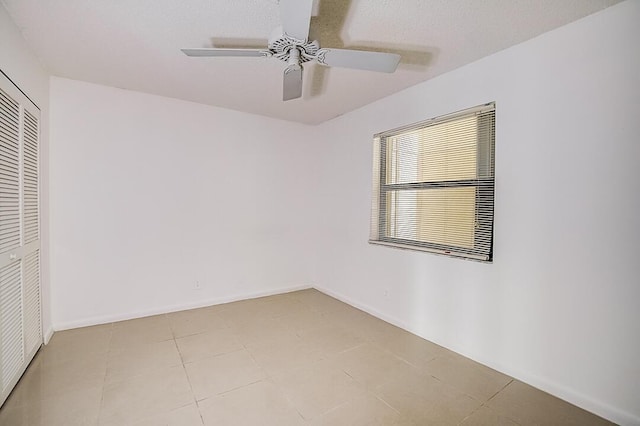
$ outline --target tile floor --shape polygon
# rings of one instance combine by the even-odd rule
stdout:
[[[602,419],[518,381],[397,328],[315,290],[306,290],[286,294],[56,333],[49,344],[42,348],[0,412],[1,426],[38,425],[47,426],[126,425],[150,426],[289,425],[587,425],[610,424]]]

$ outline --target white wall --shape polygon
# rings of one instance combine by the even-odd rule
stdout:
[[[631,0],[370,105],[318,127],[319,162],[325,165],[317,189],[319,206],[325,207],[317,218],[323,229],[318,235],[320,257],[313,278],[318,287],[438,343],[623,424],[640,424],[640,263],[638,259],[640,236],[640,71],[640,2]],[[374,133],[491,101],[497,102],[495,238],[495,259],[492,265],[423,253],[368,245],[371,167],[371,138]]]
[[[304,135],[305,126],[197,104],[59,78],[51,78],[51,157],[52,315],[56,330],[272,293],[309,285],[305,254],[307,206],[305,183],[307,172]]]
[[[41,265],[42,291],[42,319],[45,341],[49,339],[52,333],[49,297],[50,293],[49,268],[49,217],[48,213],[49,205],[48,174],[49,142],[49,74],[41,65],[26,43],[17,27],[2,4],[0,4],[0,69],[41,109],[40,134],[41,222]]]

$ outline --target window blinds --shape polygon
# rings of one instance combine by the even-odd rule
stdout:
[[[373,193],[370,242],[483,260],[491,260],[493,244],[494,150],[495,104],[490,104],[389,131],[374,136],[373,183]]]

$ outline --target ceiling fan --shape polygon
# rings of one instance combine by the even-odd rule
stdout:
[[[309,40],[309,29],[312,12],[313,0],[280,0],[279,4],[282,26],[275,29],[265,49],[217,48],[193,48],[181,49],[186,55],[196,57],[274,57],[288,64],[284,71],[283,82],[283,100],[285,101],[302,97],[302,83],[303,63],[314,60],[321,65],[391,73],[395,71],[400,60],[400,55],[396,54],[357,50],[335,49],[320,48],[318,40]]]

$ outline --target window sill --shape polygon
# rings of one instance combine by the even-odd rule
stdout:
[[[373,245],[378,245],[401,249],[407,250],[427,252],[446,256],[461,259],[477,261],[484,263],[493,263],[487,256],[476,255],[445,250],[433,249],[419,246],[400,244],[376,240],[369,240],[368,242]]]

